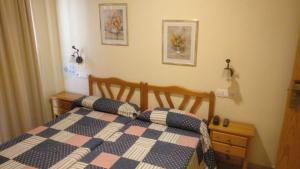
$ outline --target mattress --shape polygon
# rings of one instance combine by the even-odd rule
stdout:
[[[130,121],[130,118],[91,110],[91,109],[80,107],[82,108],[76,108],[71,111],[60,116],[54,120],[42,126],[40,126],[4,144],[0,145],[0,169],[12,168],[68,168],[101,144],[117,131],[123,127]]]
[[[187,168],[192,169],[205,168],[209,168],[211,169],[216,168],[213,154],[212,149],[203,150],[208,147],[203,144],[203,139],[207,139],[198,133],[149,122],[139,120],[135,119],[127,124],[103,143],[88,154],[83,158],[74,164],[71,168],[77,169],[90,168],[100,168],[123,169],[160,169],[164,168],[171,169],[180,169]]]

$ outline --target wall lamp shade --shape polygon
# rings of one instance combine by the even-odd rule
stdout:
[[[226,64],[227,64],[225,68],[224,69],[224,73],[227,80],[231,80],[231,78],[232,78],[234,74],[234,70],[230,67],[230,64],[231,60],[230,59],[226,59]]]
[[[72,55],[71,55],[75,60],[76,63],[79,64],[83,63],[83,59],[79,53],[79,49],[77,48],[76,48],[73,44],[72,49],[74,49],[74,51]]]

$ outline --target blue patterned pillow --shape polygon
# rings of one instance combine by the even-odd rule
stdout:
[[[136,104],[119,101],[105,98],[101,97],[91,96],[83,96],[74,102],[76,106],[80,106],[89,108],[93,109],[97,111],[105,112],[114,114],[118,114],[124,116],[134,118],[139,114],[139,108]]]
[[[161,108],[157,108],[153,110],[147,110],[139,115],[137,118],[141,120],[165,125],[172,127],[178,128],[195,132],[200,133],[201,128],[200,130],[201,125],[205,125],[206,126],[205,122],[201,120],[194,115],[177,109]]]

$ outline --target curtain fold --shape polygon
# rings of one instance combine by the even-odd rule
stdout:
[[[43,115],[42,100],[42,94],[40,78],[38,67],[38,62],[34,37],[32,19],[30,9],[30,0],[0,0],[0,142],[3,142],[22,133],[23,132],[43,123],[44,119]]]

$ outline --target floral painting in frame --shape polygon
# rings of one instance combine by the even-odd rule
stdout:
[[[192,20],[163,20],[163,42],[162,62],[165,64],[172,64],[181,65],[196,66],[197,47],[197,43],[198,21]]]
[[[101,34],[102,44],[107,45],[128,45],[128,40],[127,19],[127,4],[101,4],[99,5],[100,15],[100,20]]]

